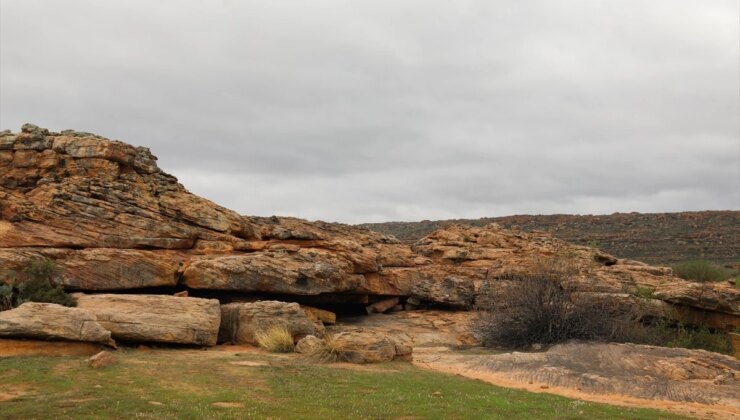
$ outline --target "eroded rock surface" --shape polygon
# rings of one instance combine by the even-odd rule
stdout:
[[[740,414],[740,361],[730,356],[699,350],[676,349],[632,344],[600,343],[568,343],[554,346],[545,352],[530,353],[478,354],[467,354],[448,351],[421,353],[416,356],[415,361],[424,366],[512,386],[536,385],[540,389],[571,390],[589,394],[619,397],[626,396],[643,399],[701,403],[723,406],[732,413]]]
[[[111,332],[104,328],[93,313],[82,308],[72,308],[50,303],[43,303],[27,302],[14,309],[0,312],[0,337],[22,338],[105,343],[111,343]]]

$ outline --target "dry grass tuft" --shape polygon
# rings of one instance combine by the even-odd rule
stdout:
[[[322,339],[320,344],[313,346],[307,354],[307,357],[317,362],[328,363],[347,361],[349,355],[345,345],[335,339],[334,336],[328,334]]]
[[[289,353],[294,351],[294,344],[293,337],[286,325],[278,325],[269,328],[263,331],[259,331],[255,334],[255,338],[259,346],[273,353]]]

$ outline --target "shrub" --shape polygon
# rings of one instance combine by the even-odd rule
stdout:
[[[655,298],[654,293],[654,289],[649,287],[646,287],[636,286],[635,292],[635,296],[642,298],[649,299],[653,299]]]
[[[20,274],[17,284],[17,291],[16,303],[19,305],[25,302],[39,302],[54,303],[66,306],[75,306],[76,302],[72,296],[66,293],[60,285],[56,283],[55,279],[56,273],[56,267],[53,261],[46,259],[31,262]]]
[[[13,306],[13,289],[12,285],[0,284],[0,311],[11,309]]]
[[[710,282],[723,281],[728,279],[730,273],[723,268],[706,260],[694,260],[681,263],[674,266],[674,272],[677,276],[687,280],[702,282]]]
[[[713,332],[705,327],[693,327],[661,319],[646,323],[635,322],[623,329],[617,337],[617,341],[668,347],[694,349],[700,349],[727,354],[732,354],[732,347],[728,335],[718,332]]]
[[[286,325],[277,325],[271,327],[266,330],[255,332],[255,338],[259,346],[273,353],[288,353],[294,351],[294,344],[293,337]]]
[[[548,265],[542,264],[529,274],[513,276],[503,279],[508,284],[487,301],[492,302],[491,307],[481,309],[473,326],[485,345],[522,348],[537,344],[547,345],[572,339],[599,340],[609,340],[619,333],[623,324],[634,320],[638,317],[629,306],[611,304],[607,301],[596,299],[578,299],[573,290],[566,285],[575,272],[569,265],[555,261]]]

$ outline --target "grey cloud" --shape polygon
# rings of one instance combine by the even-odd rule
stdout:
[[[323,1],[301,2],[247,1],[206,1],[192,2],[3,0],[0,6],[0,128],[16,129],[29,120],[53,129],[76,128],[151,147],[165,170],[174,174],[194,192],[246,214],[279,214],[349,222],[491,216],[518,213],[610,213],[614,211],[668,211],[740,208],[740,40],[737,1],[500,1]]]

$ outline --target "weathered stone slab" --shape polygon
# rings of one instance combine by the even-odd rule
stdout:
[[[111,341],[111,333],[100,324],[93,313],[82,308],[72,308],[50,303],[27,302],[14,309],[0,312],[0,337],[23,338],[107,343]]]
[[[111,331],[113,337],[120,340],[138,342],[153,342],[200,345],[216,345],[221,318],[221,313],[218,300],[161,295],[87,294],[74,294],[80,308],[86,309],[95,315],[103,327]]]

